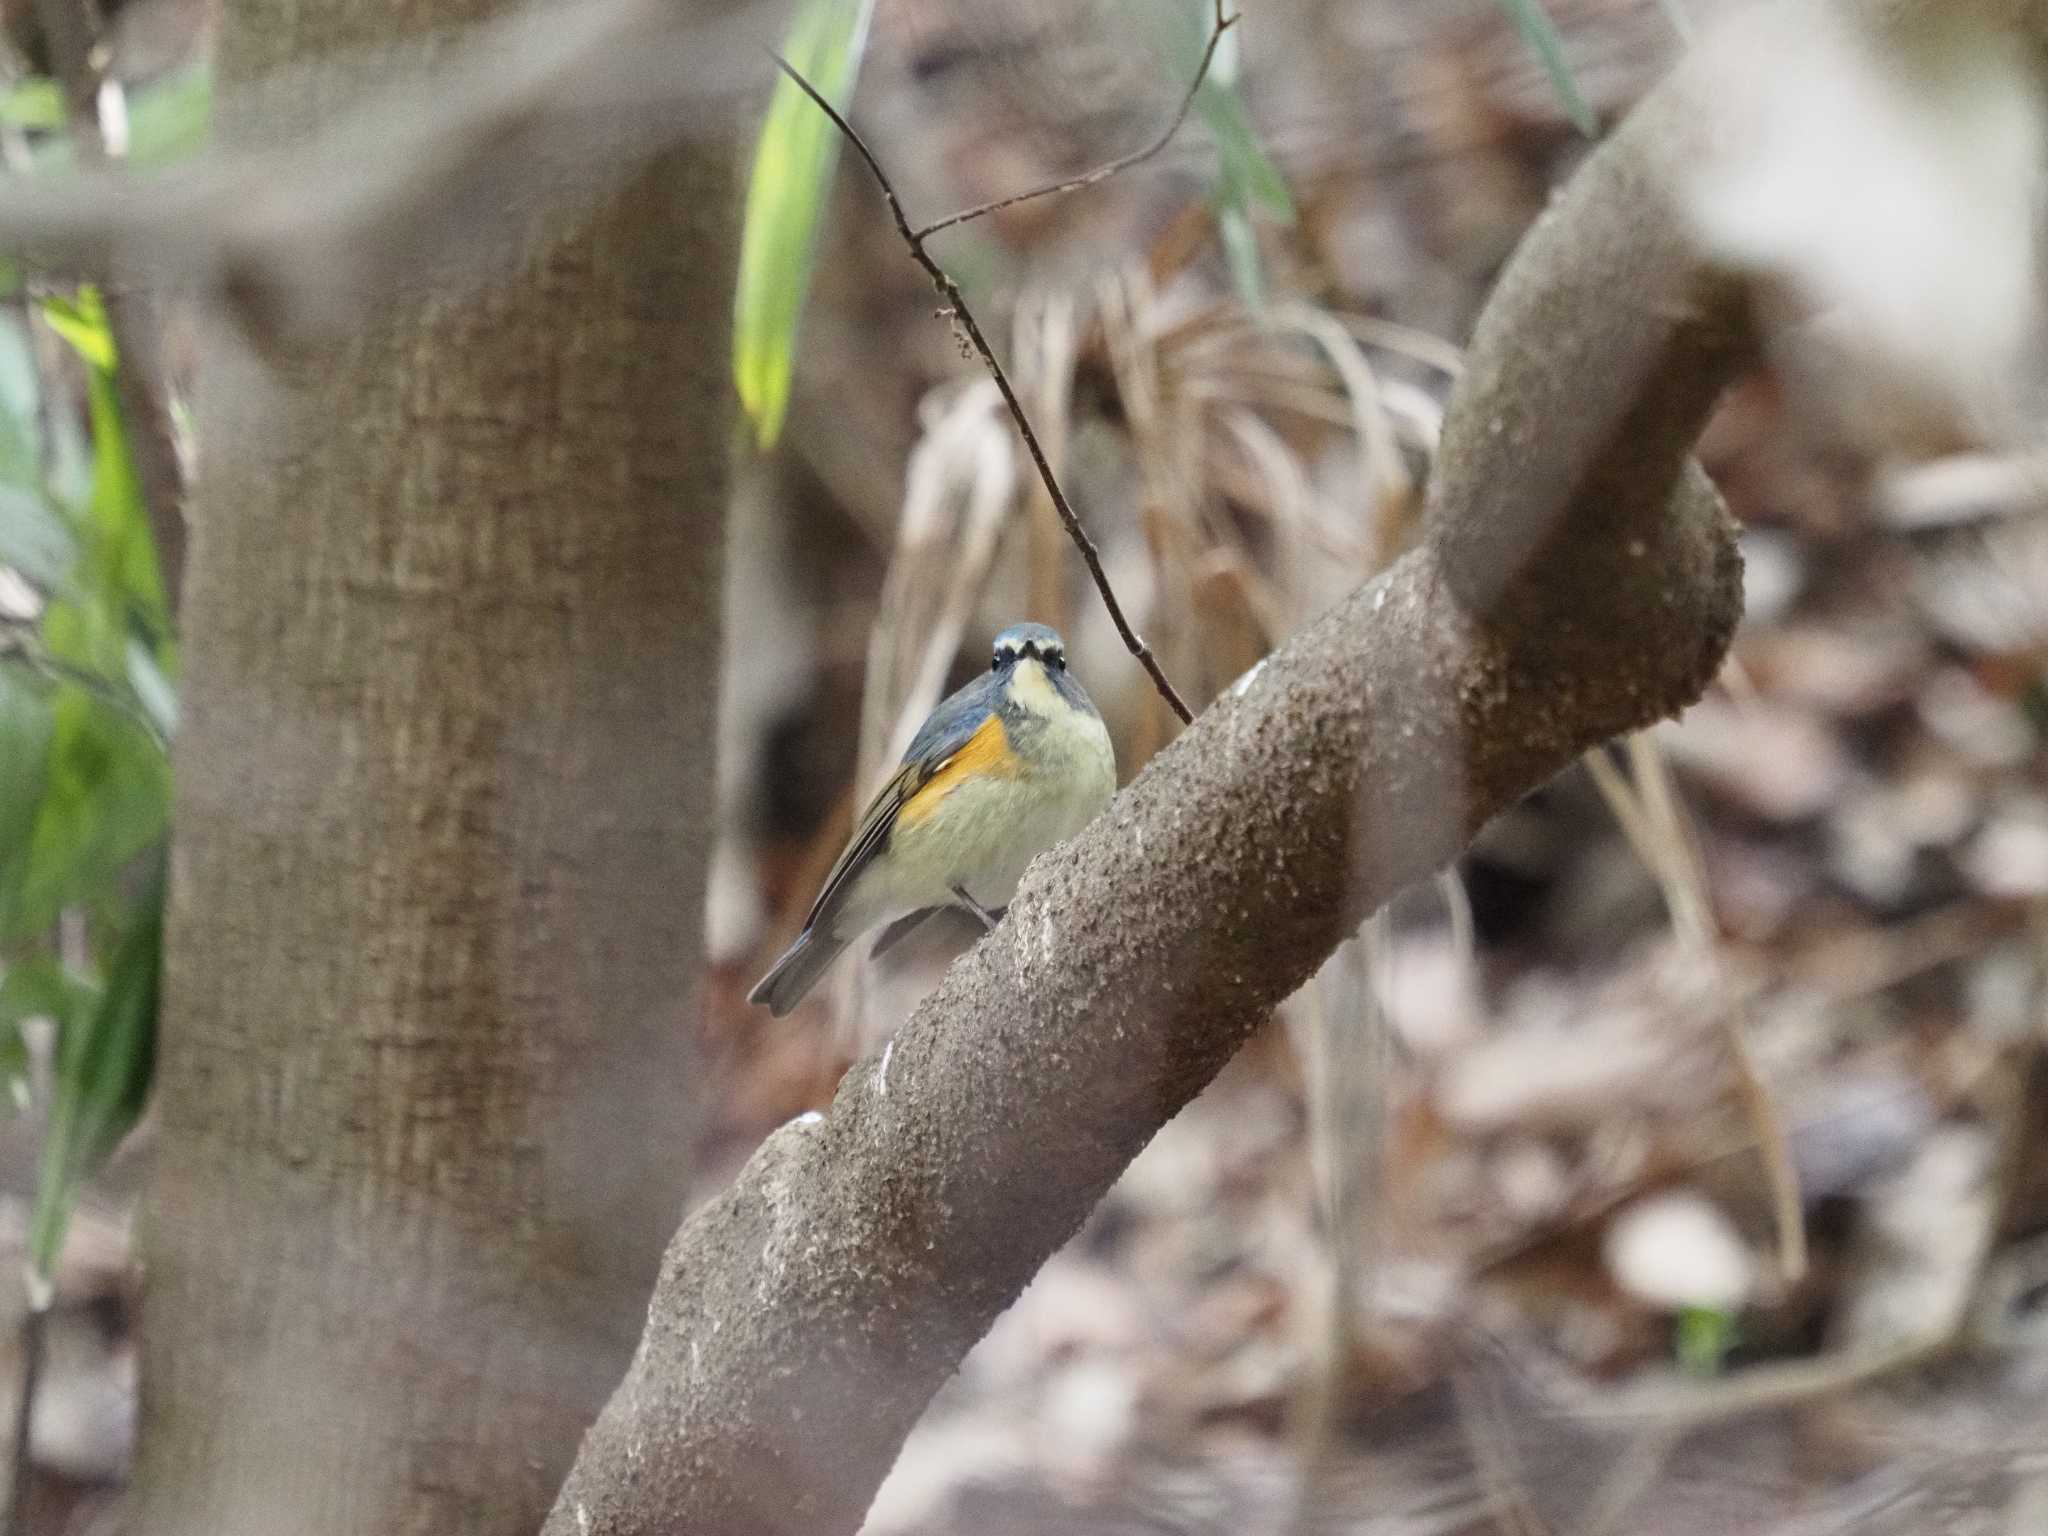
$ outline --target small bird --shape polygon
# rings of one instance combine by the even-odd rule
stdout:
[[[1078,831],[1105,807],[1116,789],[1115,755],[1103,721],[1080,684],[1067,671],[1064,644],[1054,629],[1027,621],[996,636],[990,670],[940,703],[916,733],[896,773],[874,797],[828,875],[800,934],[748,996],[780,1017],[792,1010],[845,947],[877,924],[889,923],[874,951],[881,954],[939,909],[961,906],[992,928],[1032,857]]]

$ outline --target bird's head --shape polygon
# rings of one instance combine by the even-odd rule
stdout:
[[[1058,633],[1046,625],[1030,622],[1011,625],[996,636],[993,647],[992,672],[1001,673],[1025,660],[1038,661],[1048,672],[1064,672],[1066,665],[1065,646]]]

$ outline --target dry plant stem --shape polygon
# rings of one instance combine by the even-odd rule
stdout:
[[[1803,1277],[1808,1261],[1801,1192],[1787,1132],[1747,1040],[1748,1000],[1729,978],[1721,959],[1702,868],[1659,752],[1651,738],[1638,733],[1626,743],[1641,789],[1640,795],[1600,748],[1584,756],[1583,763],[1635,853],[1656,880],[1683,948],[1709,968],[1717,1003],[1715,1013],[1770,1190],[1781,1274],[1788,1284]]]
[[[1483,1373],[1459,1366],[1452,1371],[1453,1395],[1458,1415],[1495,1529],[1503,1536],[1552,1536],[1530,1502],[1513,1443],[1513,1428],[1495,1382]]]
[[[1098,550],[1086,532],[1060,486],[1012,384],[969,309],[957,284],[927,252],[921,235],[910,226],[894,187],[871,149],[849,123],[793,66],[777,55],[775,64],[823,111],[861,157],[878,184],[898,230],[912,256],[945,300],[950,314],[973,347],[996,384],[1062,522],[1081,555],[1124,644],[1148,674],[1159,693],[1183,724],[1192,723],[1192,712],[1166,676],[1148,644],[1133,630],[1104,572]]]
[[[1360,1335],[1359,1310],[1375,1293],[1374,1275],[1383,1231],[1391,1037],[1379,992],[1389,961],[1388,916],[1383,910],[1367,920],[1357,938],[1338,949],[1303,994],[1309,1043],[1309,1140],[1329,1260],[1324,1273],[1326,1311],[1320,1331],[1305,1342],[1315,1366],[1290,1418],[1300,1483],[1289,1532],[1311,1530],[1333,1459],[1343,1383]]]
[[[1142,148],[1112,160],[1078,176],[980,204],[924,225],[908,235],[918,244],[937,232],[1034,200],[1074,192],[1101,183],[1156,156],[1171,142],[1185,121],[1197,97],[1225,33],[1242,18],[1238,13],[1226,16],[1222,0],[1215,0],[1213,26],[1197,68],[1172,118],[1154,140]]]
[[[1723,1035],[1744,1109],[1753,1126],[1771,1194],[1781,1276],[1787,1284],[1795,1284],[1805,1275],[1808,1263],[1802,1196],[1787,1131],[1748,1041],[1749,1008],[1729,989],[1720,951],[1720,940],[1696,840],[1680,805],[1663,756],[1650,736],[1638,732],[1629,738],[1628,747],[1649,822],[1661,832],[1657,840],[1667,862],[1668,888],[1676,899],[1673,913],[1685,943],[1713,969],[1716,985],[1732,993],[1723,1017]]]
[[[11,1447],[11,1473],[5,1515],[4,1536],[28,1536],[24,1522],[29,1482],[33,1475],[32,1448],[32,1414],[45,1361],[49,1310],[48,1297],[33,1290],[19,1330],[22,1361],[18,1400]]]
[[[670,1244],[634,1365],[591,1431],[545,1529],[548,1536],[851,1533],[929,1398],[1138,1153],[1372,909],[1453,858],[1485,822],[1600,741],[1673,713],[1709,686],[1740,615],[1740,563],[1729,518],[1687,453],[1722,386],[1749,353],[1740,288],[1702,270],[1661,190],[1673,161],[1693,153],[1694,104],[1666,87],[1593,154],[1530,234],[1489,303],[1445,428],[1426,543],[1294,636],[1159,754],[1087,830],[1034,862],[1001,925],[958,962],[893,1038],[886,1081],[872,1056],[849,1070],[826,1117],[784,1126]]]
[[[174,617],[181,592],[186,543],[184,508],[186,487],[163,367],[160,311],[155,296],[141,290],[113,286],[105,295],[107,320],[117,359],[114,381],[132,459],[152,534],[167,602]],[[94,58],[101,28],[89,0],[38,0],[37,9],[64,97],[73,138],[82,164],[102,167],[110,159],[98,112],[102,80]]]

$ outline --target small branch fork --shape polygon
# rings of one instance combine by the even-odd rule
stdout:
[[[935,233],[1039,198],[1062,195],[1096,185],[1161,153],[1176,135],[1191,111],[1226,32],[1241,19],[1240,13],[1224,14],[1223,0],[1216,0],[1213,26],[1198,66],[1174,115],[1153,141],[1137,150],[1107,162],[1076,177],[977,205],[927,224],[910,233],[909,238],[918,245]]]
[[[1099,183],[1158,154],[1176,134],[1190,112],[1225,32],[1240,19],[1236,13],[1225,15],[1224,0],[1215,0],[1214,25],[1194,77],[1166,129],[1147,145],[1076,177],[973,207],[920,227],[911,226],[893,184],[870,147],[839,111],[789,62],[776,54],[775,63],[827,117],[861,157],[879,187],[897,229],[912,258],[924,270],[995,383],[1065,529],[1079,551],[1123,643],[1148,674],[1156,690],[1184,725],[1192,722],[1193,713],[1166,676],[1153,651],[1131,626],[1104,572],[1098,550],[1065,495],[1010,380],[967,305],[959,286],[926,250],[926,240],[935,233],[1038,198],[1059,195]]]

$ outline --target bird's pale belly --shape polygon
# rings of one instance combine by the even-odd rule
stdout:
[[[1026,867],[1037,854],[1079,831],[1107,804],[1115,789],[1112,770],[1045,776],[1028,773],[1014,777],[986,776],[957,785],[930,814],[913,825],[899,825],[891,834],[887,864],[868,871],[847,907],[863,924],[919,908],[955,904],[952,886],[959,882],[980,905],[992,909],[1007,906]]]

